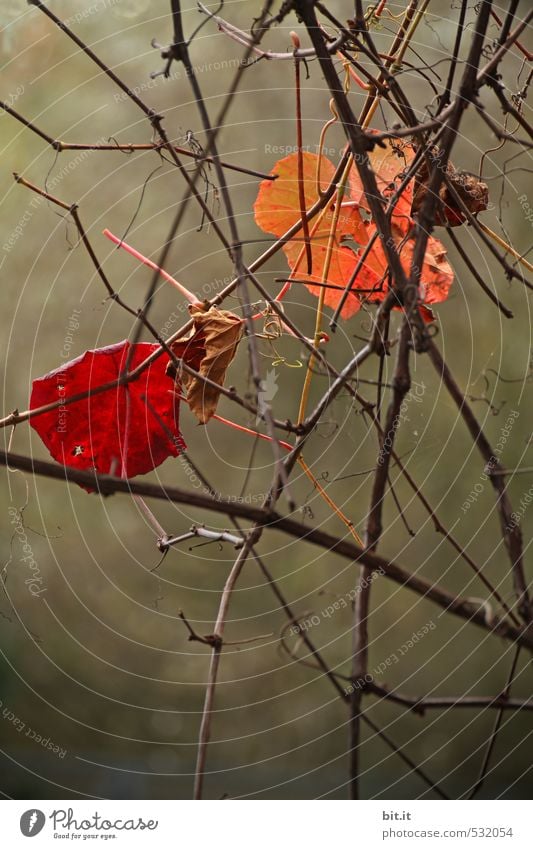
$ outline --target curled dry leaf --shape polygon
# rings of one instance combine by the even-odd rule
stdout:
[[[474,215],[487,209],[489,197],[487,184],[472,175],[459,171],[448,160],[445,171],[446,176],[470,213]],[[466,220],[466,216],[455,200],[447,185],[442,183],[439,190],[439,196],[441,203],[436,209],[435,224],[440,225],[459,226]],[[419,212],[427,193],[427,185],[429,178],[428,159],[430,166],[438,165],[442,154],[438,148],[434,147],[428,157],[422,162],[416,178],[411,212],[412,216]]]
[[[202,304],[193,304],[188,308],[194,323],[194,328],[189,337],[177,341],[171,346],[173,353],[206,378],[222,386],[228,368],[234,357],[244,331],[244,323],[239,317],[228,311],[219,309],[213,306],[207,308]],[[181,385],[186,389],[188,405],[201,424],[205,424],[216,411],[220,391],[182,369],[177,376],[171,362],[167,372],[174,374]]]
[[[54,459],[64,465],[106,474],[113,473],[130,477],[149,472],[170,456],[177,456],[185,447],[179,428],[179,402],[172,390],[172,383],[165,374],[169,356],[162,354],[134,381],[67,405],[63,405],[30,419],[30,425],[39,435]],[[156,344],[140,343],[133,346],[128,340],[114,345],[89,351],[33,382],[30,404],[32,410],[117,380],[125,368],[132,347],[131,370],[160,347]]]

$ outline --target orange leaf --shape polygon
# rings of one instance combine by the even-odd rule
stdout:
[[[368,200],[362,188],[357,171],[353,165],[350,175],[350,195],[342,206],[333,242],[333,252],[327,280],[323,279],[324,265],[335,206],[335,197],[331,200],[323,216],[318,215],[310,221],[310,230],[313,262],[312,273],[308,275],[304,266],[305,248],[301,234],[283,246],[293,278],[303,282],[312,293],[318,296],[326,283],[325,305],[335,308],[356,270],[364,247],[376,232],[375,223],[363,221],[360,209],[369,212]],[[292,154],[277,162],[272,172],[279,178],[275,181],[263,181],[254,208],[256,222],[261,229],[280,237],[301,218],[298,188],[298,155]],[[352,287],[341,312],[342,318],[348,318],[358,311],[363,302],[381,302],[389,286],[388,265],[381,242],[378,237],[352,283]],[[381,198],[385,202],[396,192],[415,153],[411,143],[394,140],[375,147],[369,155],[369,161],[375,172]],[[453,272],[446,259],[446,250],[437,239],[430,236],[421,274],[420,295],[421,303],[427,305],[446,300],[453,279]],[[405,188],[395,206],[391,221],[392,235],[406,273],[410,273],[415,239],[411,214],[413,199],[413,185],[411,181]],[[318,199],[316,182],[317,156],[306,151],[303,155],[305,205],[308,210]],[[335,174],[334,164],[322,156],[321,167],[321,192],[326,189]],[[424,316],[425,320],[432,320],[428,309]]]
[[[446,300],[454,276],[451,267],[446,259],[446,250],[439,240],[430,236],[428,242],[420,277],[420,299],[422,304],[429,305]],[[406,236],[400,227],[396,226],[393,221],[392,231],[395,244],[399,252],[402,265],[407,275],[411,274],[411,267],[416,237],[414,233]],[[376,239],[375,244],[367,260],[381,281],[384,281],[388,270],[388,265],[380,239]],[[379,291],[368,299],[374,301],[382,301],[387,287],[381,285]],[[369,231],[369,237],[375,232],[376,226],[372,225]]]
[[[375,173],[378,189],[384,200],[388,201],[393,194],[397,191],[402,182],[404,173],[412,161],[415,155],[415,150],[410,143],[399,140],[386,140],[368,153],[369,164]],[[410,217],[413,194],[413,181],[411,180],[402,192],[395,205],[392,217],[393,222],[406,232],[409,228],[411,221]],[[362,186],[357,169],[354,163],[350,173],[350,185],[352,198],[369,213],[370,207]]]
[[[312,256],[312,273],[307,275],[305,264],[305,249],[302,234],[287,243],[283,249],[295,279],[305,282],[308,289],[318,297],[322,287],[315,284],[327,284],[324,303],[333,308],[338,304],[339,298],[356,266],[357,258],[353,251],[342,243],[349,238],[359,245],[365,245],[368,239],[367,230],[356,205],[342,208],[335,234],[331,261],[327,280],[323,280],[323,271],[335,205],[334,197],[321,219],[317,216],[309,222]],[[300,219],[300,209],[298,187],[298,154],[292,154],[277,162],[272,173],[277,175],[277,181],[262,181],[254,208],[256,222],[261,229],[278,237],[282,235]],[[304,191],[306,209],[309,210],[318,199],[316,180],[318,155],[303,151]],[[327,158],[321,157],[321,190],[325,191],[334,176],[335,168]],[[351,317],[360,307],[361,301],[357,294],[351,292],[342,311],[343,318]],[[353,286],[369,288],[375,283],[375,275],[371,274],[371,280],[367,279],[366,269],[362,268]]]

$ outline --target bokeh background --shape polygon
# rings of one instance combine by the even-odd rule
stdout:
[[[98,498],[77,487],[2,469],[0,554],[4,588],[0,595],[0,731],[1,793],[14,798],[190,798],[209,656],[208,647],[191,642],[177,612],[182,609],[199,634],[212,632],[220,593],[234,556],[230,546],[179,546],[161,564],[153,531],[129,497]],[[141,304],[151,273],[107,242],[100,232],[106,226],[156,259],[184,190],[177,172],[155,153],[57,153],[5,113],[0,113],[0,250],[3,410],[26,409],[32,380],[62,363],[66,344],[71,356],[126,338],[132,331],[132,319],[109,300],[70,222],[46,201],[32,206],[33,195],[13,181],[14,170],[80,208],[82,220],[115,288],[135,307]],[[206,784],[206,797],[301,798],[347,797],[347,712],[326,680],[280,652],[279,636],[287,620],[256,564],[249,560],[233,596],[226,635],[230,641],[261,639],[227,648],[222,658]],[[530,401],[531,319],[527,289],[518,281],[510,283],[468,226],[455,231],[487,283],[515,314],[507,321],[480,290],[440,231],[457,277],[448,301],[438,307],[438,343],[495,444],[512,409],[518,412],[500,457],[508,468],[532,466]],[[151,142],[151,129],[139,110],[37,10],[15,0],[0,7],[0,97],[50,135],[65,141]],[[467,512],[461,507],[481,478],[484,466],[450,400],[425,357],[417,357],[413,376],[424,387],[420,403],[411,403],[397,442],[410,470],[441,517],[508,600],[513,596],[491,488],[486,482]],[[372,593],[370,669],[392,656],[415,631],[434,622],[429,634],[375,680],[410,693],[497,695],[505,683],[514,648],[383,578],[375,581]],[[170,41],[169,4],[160,0],[55,0],[49,4],[151,107],[164,113],[168,135],[182,142],[188,130],[205,142],[183,69],[176,67],[170,80],[148,76],[163,65],[150,40]],[[371,718],[454,798],[468,792],[477,775],[494,718],[494,711],[439,710],[420,717],[370,696],[364,702]],[[272,149],[295,144],[292,63],[259,62],[246,71],[219,141],[225,159],[268,172],[279,157]],[[517,146],[500,144],[475,115],[468,115],[454,150],[453,163],[488,180],[492,208],[481,217],[524,253],[531,243],[531,161]],[[369,500],[369,475],[378,454],[375,437],[348,397],[339,397],[306,450],[306,459],[362,533]],[[389,498],[380,551],[455,592],[485,601],[486,589],[446,543],[394,469],[393,478],[412,536]],[[314,616],[353,588],[358,567],[334,555],[270,531],[258,548],[298,615]],[[221,492],[261,498],[272,477],[271,449],[214,422],[202,429],[184,408],[181,427],[192,458]],[[431,3],[406,59],[426,76],[406,68],[401,78],[420,117],[445,78],[455,32],[456,4]],[[167,269],[197,294],[212,296],[232,277],[229,259],[191,204],[170,252]],[[522,798],[530,793],[531,713],[505,714],[482,797]],[[193,41],[192,56],[211,116],[220,110],[243,51],[208,22]],[[431,791],[374,735],[364,729],[361,789],[366,798],[416,798]],[[283,338],[274,351],[264,342],[262,364],[275,386],[274,415],[295,417],[306,355],[295,340]],[[350,673],[351,611],[343,609],[313,628],[311,636],[337,672]],[[226,171],[249,262],[268,244],[252,218],[258,180]],[[304,91],[304,139],[313,151],[328,113],[328,98],[318,66],[311,61]],[[295,474],[292,490],[301,519],[340,535],[344,529],[300,474]],[[226,528],[224,517],[157,501],[152,507],[164,529],[179,534],[195,520]],[[181,299],[167,283],[160,284],[151,320],[167,336],[187,318]],[[343,365],[370,328],[363,312],[339,328],[327,351],[333,363]],[[23,507],[25,530],[46,591],[36,598],[27,591],[27,570],[8,510]],[[294,287],[285,308],[310,335],[317,301],[303,288]],[[25,423],[3,437],[18,452],[48,457],[37,435]],[[148,478],[187,487],[196,485],[180,460],[169,460]],[[260,5],[233,1],[223,12],[235,24],[248,29]],[[505,80],[515,93],[526,82],[521,55],[514,51],[505,64]],[[528,698],[533,681],[525,652],[519,659],[512,696]],[[243,345],[228,377],[242,392],[251,391],[246,353]],[[281,254],[260,270],[261,281],[273,292],[287,270]],[[532,484],[532,475],[519,474],[510,483],[510,495],[518,504]],[[222,398],[219,412],[254,427],[254,419]],[[279,27],[266,40],[273,49],[290,49],[288,27]],[[374,38],[385,52],[397,24],[387,18]],[[190,2],[184,15],[188,33],[203,19]],[[533,523],[533,510],[526,510],[521,521],[527,548]],[[327,5],[344,20],[353,5],[337,0]],[[333,127],[327,145],[339,151],[343,134]],[[376,378],[374,360],[361,371],[362,379]],[[317,376],[311,397],[318,398],[327,381]],[[357,113],[365,94],[355,87],[351,95]],[[497,121],[503,120],[491,96],[484,96]],[[80,327],[68,330],[75,309]],[[375,127],[392,116],[377,113]],[[372,399],[373,385],[360,385]]]

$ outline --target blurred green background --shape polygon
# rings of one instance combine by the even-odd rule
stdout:
[[[220,593],[234,556],[231,547],[181,545],[160,564],[154,533],[132,500],[125,496],[101,499],[77,487],[2,469],[1,560],[6,587],[0,601],[0,729],[3,794],[17,798],[190,798],[210,649],[189,640],[177,613],[181,608],[199,633],[212,632]],[[109,301],[71,224],[45,201],[32,206],[33,195],[13,182],[13,170],[79,207],[82,220],[115,288],[136,308],[141,302],[152,275],[100,235],[105,226],[121,236],[131,224],[127,241],[156,259],[184,190],[178,174],[155,153],[60,153],[4,113],[0,113],[0,271],[2,288],[3,410],[26,409],[32,380],[59,365],[66,342],[72,356],[128,337],[132,318]],[[261,639],[227,648],[222,657],[206,783],[206,797],[302,798],[347,796],[347,712],[326,680],[280,652],[279,635],[287,620],[256,564],[249,560],[233,596],[226,636],[230,641]],[[473,233],[464,226],[455,232],[487,283],[514,313],[512,322],[502,317],[449,248],[456,279],[449,300],[438,307],[439,345],[494,444],[512,410],[520,412],[500,456],[507,467],[532,465],[529,378],[531,319],[526,287],[509,282]],[[52,137],[67,141],[150,142],[152,130],[139,110],[37,10],[15,0],[0,7],[0,96]],[[416,630],[431,622],[437,626],[375,681],[410,693],[496,695],[504,688],[513,647],[382,578],[372,589],[370,669],[392,656]],[[420,403],[412,403],[397,439],[410,471],[442,519],[509,601],[512,587],[489,484],[465,513],[461,507],[483,472],[483,463],[429,362],[422,355],[414,360],[414,378],[425,386]],[[164,114],[167,133],[178,141],[191,129],[200,143],[205,141],[183,69],[175,67],[172,79],[148,77],[163,64],[150,39],[168,42],[171,32],[167,2],[58,0],[49,4],[150,106]],[[364,702],[371,718],[454,798],[468,791],[477,775],[494,718],[494,711],[439,710],[420,717],[369,696]],[[271,147],[295,144],[292,63],[261,62],[246,70],[219,141],[225,159],[268,172],[278,157]],[[306,459],[362,534],[369,501],[369,475],[377,456],[376,439],[347,396],[340,396],[306,449]],[[531,225],[521,195],[533,206],[528,156],[511,144],[502,148],[476,116],[467,116],[452,157],[455,165],[479,174],[482,151],[492,206],[481,218],[525,253],[531,241]],[[412,537],[389,496],[380,552],[452,591],[484,600],[487,590],[439,535],[405,482],[392,474]],[[297,614],[314,616],[353,588],[358,568],[342,558],[270,531],[258,548]],[[259,498],[272,481],[272,450],[213,421],[204,429],[182,408],[182,429],[190,455],[217,489],[236,497],[244,490]],[[425,79],[407,68],[401,79],[420,117],[447,73],[458,11],[432,2],[406,59],[424,69]],[[212,296],[231,278],[231,263],[191,203],[166,268],[197,294]],[[530,793],[531,713],[505,714],[482,797],[522,798]],[[243,51],[208,22],[192,43],[192,57],[213,121],[221,107]],[[362,743],[362,794],[367,798],[415,798],[431,791],[367,728]],[[226,171],[248,262],[269,243],[252,220],[258,180]],[[313,628],[310,635],[334,669],[350,673],[351,611],[343,609]],[[295,418],[304,369],[272,364],[275,354],[265,342],[261,367],[275,379],[274,415]],[[305,142],[315,149],[329,100],[318,66],[311,61],[303,98]],[[303,520],[339,535],[345,531],[298,470],[291,488]],[[151,506],[167,532],[183,534],[194,520],[225,528],[223,516],[157,502]],[[371,327],[363,312],[340,327],[327,348],[332,362],[342,366]],[[46,591],[34,599],[24,582],[28,573],[8,510],[22,506],[27,536]],[[180,298],[162,281],[150,318],[166,336],[187,317]],[[288,314],[311,335],[316,299],[296,285],[285,303]],[[36,434],[25,424],[3,435],[14,451],[49,457]],[[184,463],[170,459],[148,478],[192,488]],[[243,393],[251,390],[244,344],[227,378]],[[527,699],[533,683],[525,652],[519,659],[512,696]],[[247,29],[260,4],[233,1],[223,14]],[[272,293],[287,270],[281,254],[261,269],[260,278]],[[520,54],[513,53],[505,64],[505,79],[515,92],[525,83]],[[294,19],[267,37],[274,50],[290,49],[289,28],[303,32]],[[289,365],[306,358],[297,341],[284,337],[276,348]],[[255,428],[254,419],[222,398],[219,413]],[[509,491],[517,504],[531,486],[531,475],[515,475]],[[396,24],[388,18],[374,37],[385,52]],[[327,5],[344,20],[351,14],[352,4],[337,0]],[[191,2],[184,17],[188,33],[202,20]],[[533,509],[521,521],[527,548],[533,521]],[[341,148],[343,135],[334,127],[327,146]],[[72,311],[79,310],[79,327],[67,341]],[[362,379],[376,378],[375,360],[361,370]],[[325,389],[323,376],[313,382],[312,401]],[[356,87],[351,95],[356,113],[365,99]],[[485,97],[497,121],[502,119],[490,95]],[[361,391],[373,398],[374,386],[361,384]],[[392,116],[377,113],[375,127]],[[232,297],[224,306],[239,309]]]

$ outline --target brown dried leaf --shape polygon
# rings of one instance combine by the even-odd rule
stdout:
[[[487,185],[476,177],[456,169],[452,163],[448,161],[445,171],[446,176],[469,211],[473,215],[487,209],[489,197]],[[439,197],[442,203],[436,212],[435,223],[439,225],[459,226],[466,220],[466,216],[458,205],[445,184],[442,184],[439,191]],[[411,214],[416,214],[420,209],[427,193],[427,184],[429,177],[427,161],[424,159],[415,180],[415,189],[412,203]],[[434,147],[429,155],[430,165],[438,165],[441,153],[438,148]]]
[[[183,360],[203,376],[222,386],[228,368],[234,357],[244,331],[244,323],[239,317],[228,311],[219,309],[213,306],[206,309],[202,303],[189,306],[189,311],[194,323],[194,329],[187,339],[176,341],[171,347],[176,356]],[[190,408],[201,424],[205,424],[216,411],[220,390],[207,384],[182,370],[177,378],[187,392],[187,400]]]

